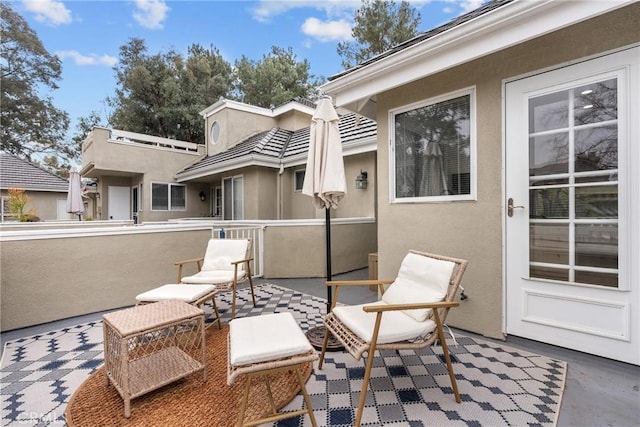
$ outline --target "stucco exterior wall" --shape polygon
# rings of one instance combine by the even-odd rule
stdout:
[[[378,180],[385,185],[378,185],[379,235],[379,278],[394,278],[400,263],[409,248],[430,251],[468,259],[470,263],[462,284],[469,298],[461,303],[461,309],[452,310],[447,320],[451,325],[493,337],[502,337],[503,262],[502,169],[503,160],[502,135],[502,100],[503,80],[553,67],[640,41],[640,4],[636,3],[604,16],[550,34],[492,55],[378,95],[377,99],[378,147]],[[389,185],[389,110],[467,87],[476,87],[477,146],[477,200],[469,202],[390,204]]]
[[[1,324],[2,330],[9,330],[89,313],[135,305],[135,295],[163,284],[176,282],[177,272],[174,261],[201,257],[211,234],[211,228],[202,227],[201,230],[129,234],[113,236],[95,236],[33,240],[3,241],[0,260]],[[184,274],[192,274],[189,270]]]
[[[284,114],[278,118],[278,127],[288,130],[293,131],[308,127],[312,117],[308,114],[296,110],[292,110],[289,112]]]
[[[243,141],[251,135],[268,130],[278,125],[276,120],[271,117],[230,108],[225,108],[207,117],[205,121],[205,138],[207,145],[208,154],[211,155],[223,152]],[[218,142],[211,145],[211,126],[216,120],[220,125],[220,133]]]
[[[326,254],[325,237],[326,233],[325,222],[315,226],[287,226],[277,227],[273,226],[267,227],[264,239],[265,252],[264,257],[264,278],[326,277]],[[368,254],[376,250],[377,240],[376,223],[371,222],[354,224],[331,224],[331,251],[332,273],[336,274],[363,268],[368,266]]]

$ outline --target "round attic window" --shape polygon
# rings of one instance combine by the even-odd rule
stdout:
[[[219,122],[216,121],[215,120],[211,126],[210,133],[210,139],[212,144],[216,144],[218,142],[220,134],[220,126]]]

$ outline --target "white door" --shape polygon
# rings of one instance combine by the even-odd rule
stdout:
[[[130,187],[112,186],[108,186],[108,220],[127,220],[131,218],[130,199]]]
[[[58,198],[56,201],[57,213],[57,219],[60,220],[77,219],[77,215],[73,215],[69,213],[66,211],[67,205],[67,200]]]
[[[506,227],[506,333],[640,365],[640,248],[640,200],[639,88],[638,80],[640,48],[631,49],[507,83],[505,89],[505,117],[506,183],[505,187]]]

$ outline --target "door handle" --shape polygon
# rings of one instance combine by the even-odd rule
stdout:
[[[508,201],[507,209],[507,213],[509,217],[512,217],[514,212],[514,209],[523,209],[526,207],[522,206],[514,206],[513,202],[513,198],[509,198]]]

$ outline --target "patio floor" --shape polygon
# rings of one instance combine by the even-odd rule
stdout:
[[[637,426],[640,418],[640,367],[517,337],[509,336],[505,345],[569,362],[566,386],[557,426]],[[102,312],[2,333],[0,339],[2,346],[8,341],[101,318]],[[271,283],[326,299],[326,289],[323,284],[324,279],[260,279],[255,283]],[[362,303],[375,300],[377,294],[366,287],[348,288],[341,293],[340,301],[347,303]],[[337,280],[360,279],[367,277],[368,271],[365,269],[333,277]],[[464,335],[477,336],[464,330]]]

